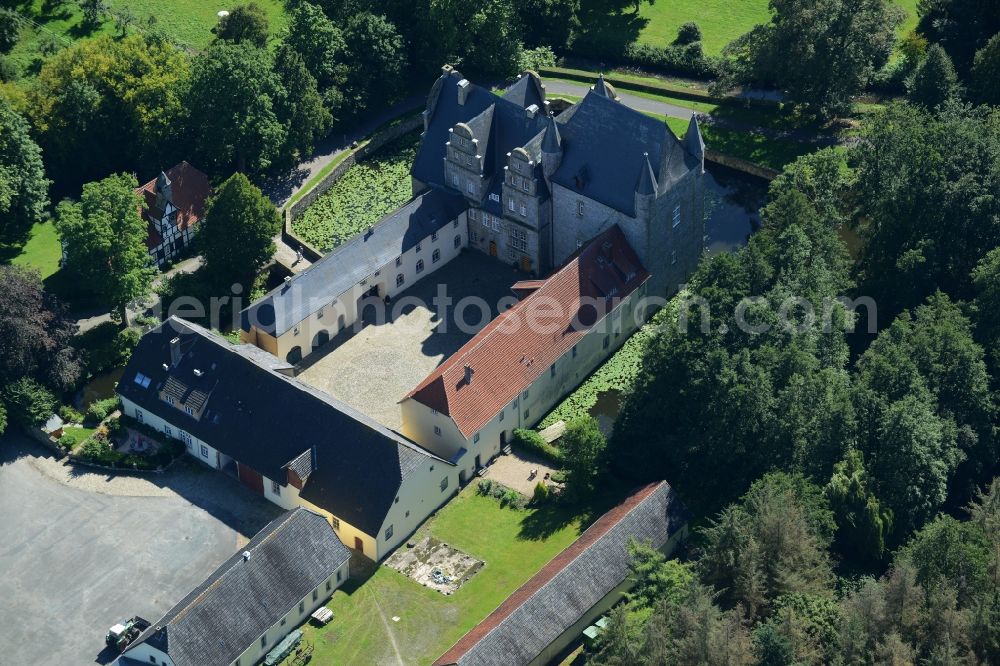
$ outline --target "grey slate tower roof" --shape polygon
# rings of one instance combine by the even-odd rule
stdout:
[[[257,534],[242,550],[234,555],[138,638],[133,647],[145,643],[167,654],[176,666],[228,666],[313,590],[320,586],[350,559],[350,552],[341,542],[325,518],[303,508],[297,508],[278,517]]]
[[[299,474],[307,468],[302,453],[315,449],[301,497],[371,535],[377,534],[405,478],[421,464],[450,464],[355,410],[312,387],[277,372],[274,363],[261,363],[267,356],[251,345],[234,345],[196,325],[173,317],[142,337],[124,371],[116,392],[150,414],[154,414],[270,479],[284,484],[290,467]],[[206,395],[200,420],[158,397],[169,381],[183,392],[200,391]],[[180,338],[181,360],[171,366],[170,340]],[[139,373],[150,379],[149,383],[134,381]]]
[[[559,554],[435,662],[435,666],[507,666],[528,664],[607,595],[625,581],[630,572],[630,560],[627,549],[630,540],[649,543],[658,549],[687,524],[689,513],[665,481],[642,488],[599,519],[572,544]]]
[[[597,94],[612,100],[618,101],[618,97],[615,88],[605,80],[602,73],[600,73],[597,82],[590,88]]]
[[[549,116],[547,120],[541,145],[541,152],[550,154],[557,153],[561,150],[561,137],[554,117]]]
[[[636,187],[636,193],[645,196],[651,196],[656,194],[657,188],[655,178],[649,159],[648,153],[643,153],[643,165],[640,172],[639,182]]]
[[[518,76],[518,80],[504,92],[503,97],[525,109],[535,104],[539,109],[544,109],[545,97],[544,87],[535,71],[527,71]]]

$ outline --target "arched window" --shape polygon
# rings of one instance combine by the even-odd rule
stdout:
[[[420,273],[423,272],[424,268],[424,262],[422,259],[417,261],[416,266],[416,273]]]
[[[404,274],[400,273],[396,275],[396,286],[399,287],[403,285],[405,281]]]

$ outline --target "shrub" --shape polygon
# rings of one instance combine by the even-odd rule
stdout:
[[[58,414],[66,423],[81,423],[84,417],[80,412],[71,406],[67,405],[63,405],[59,407]]]
[[[500,503],[501,507],[516,509],[522,509],[525,507],[526,503],[524,496],[512,489],[506,488],[500,498]]]
[[[544,482],[540,481],[536,483],[533,494],[533,502],[538,503],[543,503],[550,498],[550,489]]]
[[[55,397],[50,390],[33,379],[24,377],[7,386],[4,392],[4,396],[11,421],[25,427],[41,425],[54,413],[57,403]]]
[[[67,433],[62,436],[58,441],[58,445],[62,448],[67,451],[71,450],[79,441],[77,434]]]
[[[526,49],[522,51],[520,59],[519,68],[522,72],[528,70],[537,72],[541,68],[556,66],[556,57],[551,47],[545,46],[540,46],[533,49]]]
[[[493,483],[491,479],[479,479],[477,486],[477,494],[484,496],[490,496],[492,493]]]
[[[556,464],[562,464],[562,454],[557,448],[545,441],[537,431],[530,429],[515,429],[513,433],[513,440],[516,445],[525,450],[539,455],[547,460]]]
[[[684,45],[673,45],[661,47],[646,44],[632,43],[627,46],[623,57],[627,63],[646,68],[707,79],[719,77],[722,62],[717,58],[705,56],[700,41]]]
[[[702,40],[702,33],[699,25],[695,22],[686,22],[679,27],[676,40],[673,44],[682,45],[688,45]]]
[[[109,414],[118,408],[119,402],[117,396],[105,399],[96,401],[87,408],[84,419],[85,425],[94,425],[101,422],[108,417]]]

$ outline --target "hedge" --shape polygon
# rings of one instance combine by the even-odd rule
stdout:
[[[560,450],[544,440],[537,431],[529,429],[515,429],[513,433],[513,441],[516,446],[525,450],[532,452],[553,463],[558,465],[562,465],[562,454]]]
[[[760,108],[773,111],[782,107],[777,101],[745,98],[732,96],[718,97],[703,91],[675,86],[665,83],[643,82],[619,78],[613,74],[605,74],[604,79],[617,88],[650,94],[710,104],[728,104]],[[545,67],[538,72],[543,77],[560,78],[592,84],[597,77],[596,73],[591,71],[560,67]]]

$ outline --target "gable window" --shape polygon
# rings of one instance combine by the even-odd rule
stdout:
[[[680,205],[675,205],[672,216],[672,226],[675,227],[679,225],[681,221],[681,210]]]
[[[395,265],[396,267],[400,267],[402,262],[401,259],[401,257],[397,257],[395,260]]]
[[[393,527],[394,526],[390,525],[386,528],[385,533],[385,540],[389,540],[393,535]]]
[[[324,314],[324,308],[321,307],[317,312],[317,317],[318,319],[322,319]]]
[[[448,486],[449,482],[449,480],[447,476],[442,479],[440,486],[441,491],[445,491]]]
[[[419,242],[415,247],[415,252],[417,253],[421,252],[422,248],[422,246]]]
[[[300,327],[296,326],[293,330],[293,335],[296,336],[300,335]]]
[[[339,530],[340,526],[340,523],[339,518],[335,517],[331,517],[331,524],[334,530]]]
[[[437,263],[440,259],[440,251],[439,249],[435,249],[432,254],[432,263]]]
[[[272,480],[271,485],[272,483],[272,493],[278,496],[280,496],[281,492],[281,488],[280,484],[276,481]]]
[[[431,240],[432,242],[436,242],[438,239],[438,234],[437,232],[433,232],[431,236]]]
[[[576,213],[577,215],[582,217],[584,214],[584,203],[581,199],[577,201]]]
[[[405,281],[405,279],[404,274],[400,273],[396,275],[396,286],[399,287],[403,285]]]
[[[461,237],[460,235],[456,235],[453,242],[454,246],[457,250],[461,245]]]
[[[418,274],[424,271],[424,263],[422,259],[417,261],[416,267],[416,271]]]
[[[452,223],[454,228],[458,228],[459,222],[460,221],[456,218]]]

